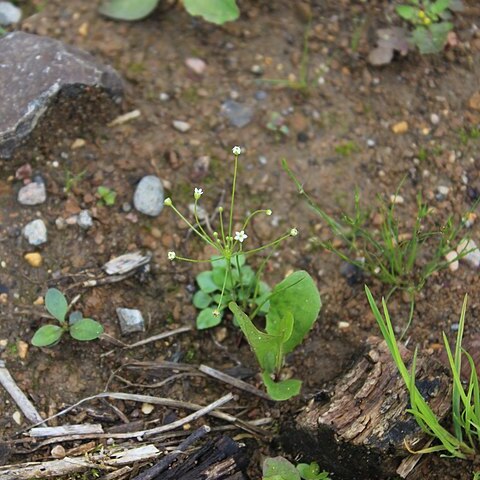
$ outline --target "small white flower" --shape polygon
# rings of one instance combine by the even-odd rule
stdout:
[[[293,237],[297,236],[298,234],[298,230],[296,228],[292,228],[290,231],[290,235]]]
[[[163,203],[164,203],[165,206],[172,206],[172,201],[171,199],[167,197],[168,198],[165,198]]]
[[[167,255],[168,259],[172,261],[176,258],[176,253],[173,251],[169,251]]]
[[[237,146],[234,146],[232,150],[233,154],[236,156],[240,155],[241,153],[241,147]]]
[[[272,214],[272,210],[268,209],[265,211],[265,213],[267,216],[271,216]]]
[[[202,195],[203,195],[203,191],[202,188],[195,188],[194,191],[194,196],[195,200],[199,200]]]
[[[220,316],[220,311],[218,309],[214,309],[216,310],[213,310],[212,315],[217,318],[218,317]]]
[[[241,244],[247,237],[248,239],[248,235],[246,234],[245,234],[244,230],[242,230],[240,231],[235,233],[234,240],[239,241]]]

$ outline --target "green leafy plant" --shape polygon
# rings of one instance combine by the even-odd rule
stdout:
[[[442,51],[447,41],[448,34],[453,28],[453,24],[449,21],[452,17],[450,10],[455,8],[453,0],[438,0],[434,1],[426,0],[408,0],[407,4],[397,5],[396,10],[399,16],[411,24],[414,28],[411,38],[412,43],[417,47],[422,54],[430,54]],[[457,1],[456,4],[462,4]]]
[[[343,246],[338,248],[333,241],[318,241],[319,246],[335,254],[343,260],[372,276],[390,287],[387,299],[397,290],[406,292],[410,299],[410,314],[405,328],[405,332],[411,323],[416,296],[421,290],[430,276],[470,253],[471,249],[459,247],[465,239],[461,234],[468,216],[468,212],[457,224],[450,215],[440,228],[433,222],[427,223],[432,214],[432,210],[423,200],[420,193],[417,197],[417,210],[412,228],[406,233],[402,232],[400,220],[395,210],[396,206],[395,199],[399,197],[400,186],[389,205],[379,197],[379,206],[376,213],[381,220],[377,230],[368,225],[372,213],[361,208],[359,192],[355,192],[353,215],[344,213],[338,218],[332,217],[310,197],[288,166],[287,162],[283,159],[283,167],[294,182],[300,194],[305,198],[326,224],[333,236],[341,241]],[[450,260],[444,259],[447,253],[455,250],[457,246],[456,256]],[[470,212],[477,207],[475,203]]]
[[[329,475],[327,471],[320,472],[320,468],[318,464],[314,462],[310,464],[301,463],[296,466],[283,457],[277,457],[265,458],[263,465],[262,480],[329,480]]]
[[[240,14],[238,7],[235,0],[183,0],[183,5],[188,13],[193,16],[200,16],[209,22],[216,24],[221,25],[227,22],[236,20]],[[143,19],[152,13],[156,8],[161,0],[104,0],[99,8],[99,12],[107,17],[119,20],[133,21]]]
[[[82,171],[77,174],[73,174],[70,170],[67,170],[65,176],[65,185],[64,189],[65,193],[69,193],[71,190],[73,188],[84,178],[87,172],[87,170]]]
[[[444,332],[443,339],[448,358],[453,379],[452,392],[452,410],[453,434],[440,424],[438,419],[417,388],[415,381],[417,349],[415,349],[410,372],[408,370],[400,354],[386,302],[382,297],[383,316],[380,312],[370,291],[366,285],[365,290],[369,304],[394,361],[410,395],[410,408],[408,409],[424,432],[438,440],[440,444],[421,449],[417,453],[447,452],[449,456],[464,459],[471,458],[479,452],[480,440],[480,395],[479,380],[474,361],[470,354],[462,348],[467,302],[467,296],[465,296],[460,317],[455,347],[453,351]],[[466,358],[471,368],[471,372],[469,380],[465,388],[462,383],[461,374],[462,357]]]
[[[104,186],[99,186],[97,190],[97,193],[100,198],[101,203],[102,203],[107,206],[112,206],[114,205],[116,200],[117,194],[114,190]]]
[[[258,313],[266,313],[269,307],[268,296],[271,288],[264,282],[259,281],[253,269],[245,263],[245,255],[241,254],[231,258],[231,276],[225,280],[226,268],[226,260],[220,257],[211,257],[212,270],[200,272],[195,279],[200,289],[194,295],[192,301],[194,305],[200,312],[197,317],[197,328],[202,329],[214,327],[220,323],[228,303],[234,299],[238,299],[244,310],[252,311],[258,306]],[[221,315],[214,317],[213,312],[217,307]],[[224,288],[224,294],[222,298],[222,288]]]
[[[41,347],[49,346],[57,343],[65,332],[69,332],[70,336],[79,341],[89,341],[98,338],[103,332],[103,327],[95,320],[88,318],[84,318],[81,312],[77,311],[71,312],[67,320],[67,315],[69,308],[66,298],[58,289],[52,288],[47,291],[45,298],[45,305],[47,310],[59,323],[59,325],[48,324],[41,327],[36,331],[31,341],[34,346]]]
[[[353,141],[348,141],[342,143],[335,146],[335,152],[339,155],[343,156],[344,157],[348,157],[352,154],[354,153],[358,153],[360,150],[359,146]]]
[[[289,127],[285,124],[285,119],[280,113],[276,112],[272,112],[270,115],[269,121],[267,122],[266,127],[269,130],[275,133],[278,141],[283,136],[288,136],[290,132]]]
[[[224,224],[223,215],[224,209],[222,205],[218,209],[218,221],[219,231],[207,231],[200,221],[198,202],[204,193],[201,188],[194,188],[193,222],[187,219],[175,206],[170,198],[165,199],[164,204],[172,209],[187,225],[192,231],[218,253],[209,260],[199,260],[179,256],[173,251],[168,252],[168,257],[171,261],[178,260],[197,263],[210,262],[214,269],[200,273],[196,278],[201,290],[195,294],[193,302],[201,311],[197,319],[197,327],[208,328],[219,324],[226,306],[233,312],[236,321],[245,335],[259,362],[262,372],[262,377],[270,396],[276,400],[285,400],[299,393],[301,381],[281,378],[281,369],[284,363],[285,354],[291,352],[303,339],[317,318],[321,305],[320,298],[316,285],[306,272],[295,272],[282,281],[269,293],[268,286],[259,280],[263,269],[270,256],[282,241],[298,235],[297,228],[292,228],[275,240],[259,247],[244,250],[243,246],[248,237],[247,232],[251,219],[260,214],[271,215],[272,211],[268,209],[255,210],[247,216],[240,229],[234,233],[234,207],[238,166],[238,158],[241,153],[240,147],[233,147],[234,169],[228,223]],[[256,274],[246,263],[246,258],[268,249],[270,253],[263,260]],[[266,332],[259,331],[253,322],[261,314],[266,314]]]

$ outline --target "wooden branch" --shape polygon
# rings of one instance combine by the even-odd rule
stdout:
[[[312,401],[297,418],[295,424],[286,427],[282,435],[282,441],[286,450],[307,460],[316,461],[324,468],[344,480],[369,478],[382,479],[394,474],[402,459],[408,456],[405,443],[414,450],[419,450],[429,439],[418,426],[413,416],[407,412],[409,397],[406,386],[397,371],[385,342],[372,336],[367,342],[367,351],[347,373],[338,380],[328,401],[321,399]],[[443,419],[450,407],[450,381],[441,365],[430,357],[418,357],[416,385],[439,419]],[[401,347],[401,354],[408,367],[413,354]]]
[[[55,437],[73,435],[86,435],[93,434],[104,433],[102,425],[98,424],[80,424],[76,425],[67,425],[55,427],[41,427],[31,428],[29,431],[29,435],[36,438],[49,437]]]
[[[0,383],[10,395],[28,420],[35,424],[43,424],[44,420],[43,419],[34,406],[22,391],[17,385],[7,369],[4,361],[0,359]]]

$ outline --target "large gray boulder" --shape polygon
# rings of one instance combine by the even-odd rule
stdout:
[[[9,158],[15,149],[33,130],[42,116],[60,93],[66,95],[72,103],[82,93],[93,87],[108,93],[115,102],[120,100],[123,90],[121,77],[114,69],[99,62],[91,55],[77,48],[66,45],[54,39],[21,32],[14,32],[0,38],[0,158]]]

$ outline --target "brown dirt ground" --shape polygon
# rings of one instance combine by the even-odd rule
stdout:
[[[170,248],[188,255],[202,254],[202,247],[187,234],[170,210],[153,219],[124,213],[122,203],[131,201],[136,182],[147,173],[160,175],[177,205],[186,210],[194,186],[203,186],[206,209],[214,209],[222,191],[231,188],[231,146],[244,145],[238,191],[238,222],[247,209],[273,208],[275,227],[266,220],[255,221],[248,241],[263,242],[296,225],[301,235],[286,242],[271,262],[265,278],[272,284],[293,269],[307,269],[317,281],[323,303],[320,319],[307,339],[288,362],[293,374],[304,380],[303,399],[321,390],[347,367],[367,336],[378,333],[360,282],[352,286],[339,274],[341,260],[315,246],[315,239],[329,237],[324,225],[300,198],[279,164],[286,157],[309,191],[328,212],[338,213],[352,204],[354,187],[358,187],[366,204],[373,205],[377,193],[388,198],[407,174],[401,193],[406,203],[397,207],[406,224],[411,222],[418,191],[438,210],[438,223],[467,210],[480,190],[478,139],[462,140],[461,130],[479,125],[480,113],[468,108],[468,100],[479,88],[480,39],[471,26],[480,20],[475,1],[466,2],[472,8],[454,21],[461,45],[443,54],[425,58],[414,54],[377,70],[364,61],[372,44],[374,27],[388,25],[387,14],[393,7],[386,2],[312,1],[313,20],[308,37],[309,88],[306,95],[293,89],[276,87],[262,79],[282,79],[298,74],[306,24],[301,11],[286,0],[274,2],[242,1],[242,19],[220,28],[193,19],[178,8],[158,12],[140,23],[112,22],[96,14],[96,2],[42,2],[41,11],[24,21],[23,29],[74,44],[117,68],[126,80],[126,96],[120,111],[141,110],[141,118],[110,129],[95,110],[86,108],[80,117],[60,105],[12,161],[0,163],[0,259],[7,263],[0,271],[0,283],[8,287],[6,303],[0,305],[0,339],[8,340],[1,354],[20,387],[31,396],[40,412],[50,414],[86,396],[102,391],[113,372],[126,362],[166,360],[208,364],[221,369],[243,364],[254,372],[256,367],[245,341],[239,345],[238,331],[226,323],[226,338],[218,341],[225,331],[191,332],[127,352],[102,341],[80,344],[64,339],[59,347],[41,350],[31,346],[25,360],[18,357],[18,340],[28,342],[42,322],[43,307],[32,304],[50,286],[67,289],[70,298],[79,293],[82,312],[100,321],[111,336],[120,337],[115,311],[118,306],[138,307],[148,319],[148,332],[127,338],[131,342],[184,325],[194,325],[195,311],[191,304],[195,269],[166,260]],[[446,271],[429,279],[419,298],[409,340],[431,353],[438,350],[442,331],[451,332],[451,324],[457,322],[464,294],[470,294],[466,336],[480,333],[478,272],[463,263],[457,272]],[[112,257],[141,248],[153,252],[152,269],[147,277],[92,289],[72,288],[80,271],[96,269]],[[196,376],[155,389],[132,387],[115,378],[108,389],[141,393],[207,403],[225,393],[225,385]],[[20,183],[11,179],[18,167],[27,161],[48,181],[48,202],[29,210],[15,201]],[[31,268],[22,257],[29,249],[18,231],[38,212],[49,226],[49,242],[39,249],[45,261],[40,269]],[[279,406],[236,391],[248,418],[292,416],[302,403],[300,398]],[[220,106],[234,91],[256,111],[250,124],[241,129],[233,128],[220,114]],[[426,463],[423,479],[472,478],[470,463],[439,461]],[[94,211],[95,227],[84,233],[73,226],[59,232],[54,219],[75,213],[81,207]],[[8,439],[18,428],[11,418],[17,408],[0,389],[0,429]],[[291,134],[281,139],[265,128],[271,113],[294,109],[285,117]],[[115,207],[98,206],[94,191],[103,184],[119,193]],[[400,326],[408,314],[408,306],[399,295],[390,300],[391,315]],[[206,60],[206,72],[198,77],[185,66],[185,59],[194,56]],[[155,379],[143,372],[123,370],[121,376],[136,384],[152,383]],[[143,417],[137,405],[114,402],[131,420]],[[63,191],[67,173],[85,173],[68,194]],[[186,120],[193,126],[187,134],[172,129],[172,120]],[[404,120],[410,125],[407,134],[394,134],[390,126]],[[451,187],[446,200],[438,201],[434,195],[439,184]],[[377,282],[367,279],[377,299],[388,291]],[[207,172],[198,171],[199,157],[211,158]],[[272,452],[266,444],[259,443],[255,459]],[[103,404],[95,404],[96,413],[109,412],[111,422],[118,421]],[[47,449],[28,455],[30,460],[48,458]],[[77,137],[87,140],[84,149],[70,149]],[[346,141],[356,146],[353,153],[339,153]],[[256,63],[265,71],[261,78],[250,72]],[[265,101],[255,100],[257,90],[268,92]],[[82,421],[85,413],[77,412],[67,420]],[[430,123],[432,112],[441,116],[438,126]],[[158,99],[162,91],[171,95],[168,103]],[[367,138],[376,140],[375,148],[367,148]],[[470,232],[478,240],[478,221]],[[349,328],[339,329],[339,321],[349,322]],[[120,112],[106,109],[105,118]],[[169,414],[156,408],[156,417]],[[259,379],[249,379],[261,388]],[[468,186],[461,181],[466,173]]]

